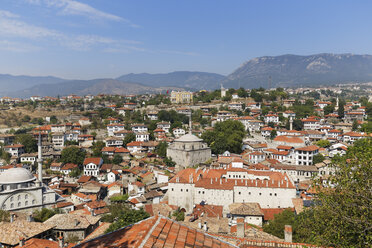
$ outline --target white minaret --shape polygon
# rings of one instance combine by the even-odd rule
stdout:
[[[337,95],[336,102],[335,110],[336,112],[339,108],[339,99]]]
[[[221,98],[224,98],[226,95],[226,90],[221,83]]]
[[[192,134],[192,111],[190,107],[189,125],[189,133]]]
[[[43,181],[42,174],[42,161],[43,163],[42,154],[41,135],[39,132],[38,145],[38,157],[37,161],[38,165],[38,181],[39,179],[41,186]]]
[[[290,116],[289,125],[290,123],[290,130],[293,130],[293,118],[294,117]]]

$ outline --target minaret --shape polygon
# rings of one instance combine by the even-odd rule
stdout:
[[[221,98],[224,98],[226,95],[226,91],[222,84],[221,85]]]
[[[290,123],[290,130],[293,130],[293,118],[294,117],[290,116],[289,125]]]
[[[39,133],[38,144],[38,157],[37,161],[38,165],[38,180],[40,181],[40,185],[42,185],[43,180],[42,175],[42,163],[43,161],[42,156],[41,137],[41,133]]]
[[[335,110],[336,112],[339,108],[339,99],[337,95],[336,102]]]
[[[190,107],[189,125],[189,132],[192,136],[192,112]]]

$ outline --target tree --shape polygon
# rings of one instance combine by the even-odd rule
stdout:
[[[42,208],[41,210],[37,210],[34,212],[33,213],[33,217],[36,222],[43,222],[55,215],[55,214],[60,213],[59,209],[51,210],[52,209]]]
[[[173,159],[169,157],[165,157],[164,160],[163,160],[166,165],[166,166],[171,167],[175,167],[176,163],[172,160]]]
[[[92,148],[92,156],[95,157],[100,157],[102,156],[102,152],[101,151],[104,146],[105,148],[105,143],[102,141],[97,141],[93,143]]]
[[[313,164],[316,164],[324,161],[325,158],[324,157],[322,154],[317,154],[313,156]]]
[[[284,237],[284,227],[285,225],[289,225],[294,226],[295,220],[295,213],[289,209],[285,209],[282,213],[276,214],[274,215],[274,219],[269,221],[268,224],[264,225],[263,228],[264,232],[266,232],[283,239]],[[296,229],[293,230],[296,231]]]
[[[9,212],[4,210],[0,210],[0,222],[9,222],[10,220],[10,214]]]
[[[352,131],[357,131],[358,129],[358,127],[359,125],[357,120],[354,120],[352,124]]]
[[[115,164],[119,165],[119,164],[123,162],[123,160],[122,156],[121,156],[117,154],[115,155],[114,156],[112,160],[112,163]]]
[[[180,210],[180,208],[179,208],[173,212],[172,217],[173,215],[176,219],[176,221],[184,221],[185,215],[184,211]]]
[[[129,143],[136,140],[136,135],[133,133],[128,133],[125,137],[123,141],[123,145],[125,146]]]
[[[137,222],[144,219],[149,217],[149,214],[142,209],[138,210],[134,210],[132,209],[121,213],[120,216],[118,216],[117,220],[111,224],[110,224],[109,228],[104,232],[107,233],[117,230],[122,227],[124,227]]]
[[[61,162],[66,163],[71,163],[79,165],[83,164],[84,158],[85,160],[86,153],[76,146],[71,146],[63,149],[61,153]]]
[[[272,130],[270,134],[270,139],[274,139],[277,135],[277,131],[276,130]]]
[[[50,123],[52,124],[56,124],[58,121],[57,117],[54,115],[53,114],[50,118]]]
[[[308,218],[301,219],[297,228],[301,229],[309,235],[307,240],[326,247],[370,247],[372,240],[372,172],[371,168],[372,154],[372,138],[367,138],[356,141],[353,146],[348,147],[346,155],[333,158],[332,165],[337,172],[330,176],[327,181],[316,180],[313,186],[318,193],[316,199],[317,204],[304,212],[311,211],[308,215],[312,218],[310,222]]]
[[[17,143],[24,145],[26,153],[32,153],[37,152],[37,141],[31,136],[33,135],[27,134],[19,134],[21,135],[17,135],[15,141]]]
[[[155,150],[155,152],[158,156],[162,157],[166,157],[166,151],[168,146],[167,142],[160,142],[157,146]]]
[[[130,197],[126,194],[124,195],[116,195],[109,198],[111,202],[118,203],[122,203],[126,201],[128,201],[126,200]]]
[[[329,105],[325,106],[323,110],[324,110],[324,115],[329,115],[327,114],[333,113],[334,109],[334,105]]]
[[[74,170],[73,168],[69,174],[70,177],[77,178],[82,174],[82,170],[79,168],[74,168]]]
[[[330,141],[326,140],[320,140],[316,142],[316,145],[323,148],[329,147],[331,145]]]
[[[227,150],[233,153],[240,153],[242,148],[242,141],[246,134],[244,125],[240,121],[232,120],[225,120],[227,121],[217,123],[213,130],[204,132],[202,135],[202,139],[210,146],[214,154],[221,154]]]

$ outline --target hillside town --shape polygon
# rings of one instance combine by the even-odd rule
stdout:
[[[285,225],[279,236],[268,233],[266,226],[282,213],[297,215],[316,204],[315,197],[322,191],[312,185],[315,180],[322,185],[333,185],[329,178],[338,172],[333,161],[346,155],[349,149],[360,140],[372,140],[372,87],[365,85],[340,85],[312,88],[240,89],[220,89],[212,91],[172,91],[160,94],[124,95],[73,95],[54,97],[33,96],[28,99],[0,97],[1,116],[0,139],[1,148],[0,173],[0,247],[319,247],[299,242],[294,238],[295,226]]]

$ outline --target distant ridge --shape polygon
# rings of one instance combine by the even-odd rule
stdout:
[[[362,82],[372,81],[372,55],[337,54],[324,53],[306,56],[295,55],[267,56],[255,58],[244,63],[227,77],[214,73],[181,71],[159,74],[150,74],[146,73],[136,74],[127,74],[114,79],[70,80],[54,77],[14,76],[0,73],[0,96],[23,97],[28,97],[33,95],[48,96],[75,94],[79,95],[88,94],[132,94],[155,93],[176,89],[199,90],[204,89],[209,90],[218,89],[221,83],[227,88],[234,88],[243,87],[248,89],[261,87],[268,88],[271,80],[271,87],[283,87],[306,86],[328,85],[337,83]]]
[[[8,95],[12,97],[18,97],[27,98],[34,95],[45,96],[63,96],[71,94],[81,95],[81,96],[90,94],[94,95],[103,94],[117,94],[122,95],[135,94],[158,93],[166,92],[167,89],[174,90],[179,90],[182,88],[172,87],[152,87],[143,85],[136,83],[132,83],[124,82],[113,79],[96,79],[92,80],[73,80],[65,82],[54,84],[45,84],[37,85],[27,89],[22,90],[9,93]]]
[[[159,74],[151,74],[147,73],[133,74],[134,73],[124,75],[116,79],[120,81],[131,82],[135,82],[150,86],[156,87],[169,86],[184,87],[199,90],[204,89],[209,90],[218,88],[220,83],[226,76],[214,73],[201,72],[179,71],[175,71],[175,72]]]
[[[240,86],[248,88],[268,87],[270,78],[272,87],[285,86],[315,85],[354,82],[359,82],[372,81],[372,55],[337,54],[323,53],[306,56],[293,55],[269,56],[259,57],[250,60],[244,63],[223,81],[225,87],[232,87],[236,88]]]

